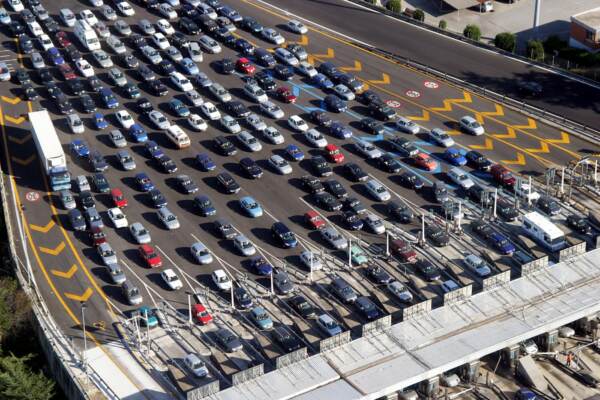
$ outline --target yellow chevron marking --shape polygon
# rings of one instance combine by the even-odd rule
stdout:
[[[21,116],[17,117],[14,117],[9,115],[4,115],[4,119],[8,122],[18,125],[24,122],[25,121],[25,117]]]
[[[475,117],[477,121],[481,124],[485,123],[484,122],[484,117],[487,116],[502,116],[504,115],[504,111],[503,107],[498,104],[495,104],[495,111],[487,111],[476,113]]]
[[[558,144],[569,144],[570,142],[570,138],[569,134],[563,131],[561,131],[561,138],[559,139],[546,139],[545,141],[549,143]]]
[[[493,136],[494,138],[503,139],[511,139],[516,138],[516,134],[515,130],[511,127],[507,127],[507,133],[505,134],[494,134]]]
[[[493,143],[492,139],[486,138],[483,145],[472,145],[468,146],[472,149],[483,150],[493,150]]]
[[[46,233],[50,231],[55,225],[55,224],[54,220],[50,220],[45,226],[41,226],[32,224],[29,225],[32,230],[39,232]]]
[[[64,241],[61,241],[55,248],[51,248],[41,247],[40,245],[39,249],[41,252],[55,256],[59,255],[64,249],[65,245]]]
[[[30,140],[32,137],[30,133],[27,133],[26,135],[21,138],[18,138],[13,136],[9,136],[8,139],[10,141],[19,145],[21,145]]]
[[[302,46],[307,46],[309,42],[308,36],[306,35],[302,35],[301,38],[301,40],[296,42],[295,43]]]
[[[93,293],[92,289],[88,287],[82,295],[78,295],[70,293],[65,292],[64,295],[68,298],[75,301],[84,302],[88,300],[89,298]]]
[[[332,48],[328,48],[326,54],[310,54],[308,57],[308,61],[310,64],[314,64],[314,59],[330,59],[335,57],[335,53],[333,49]]]
[[[346,72],[359,72],[362,70],[362,66],[361,62],[355,60],[354,62],[354,66],[352,67],[340,67],[339,69]]]
[[[517,159],[515,160],[501,160],[502,163],[509,165],[525,165],[525,156],[521,153],[517,153]]]
[[[536,149],[537,148],[529,148],[524,150],[527,150],[528,152],[535,153],[548,153],[549,151],[548,144],[544,142],[541,141],[540,143],[540,147]]]
[[[15,162],[20,165],[25,166],[29,165],[32,162],[36,159],[36,155],[34,154],[29,157],[25,159],[23,159],[13,156],[11,156],[11,160]]]
[[[409,116],[408,118],[414,121],[429,121],[430,119],[430,115],[429,111],[425,110],[423,110],[421,116]]]
[[[65,271],[65,272],[53,269],[51,271],[53,275],[63,278],[68,279],[72,278],[72,276],[76,273],[77,269],[78,269],[76,264],[73,264],[68,271]]]
[[[528,117],[528,124],[526,125],[512,125],[513,128],[518,129],[537,129],[537,125],[535,120],[531,118]]]
[[[0,98],[5,102],[14,105],[18,104],[21,100],[19,97],[14,97],[0,96]]]
[[[467,92],[463,90],[463,98],[461,98],[447,99],[443,100],[443,105],[444,106],[440,107],[431,108],[432,111],[439,111],[444,112],[451,111],[452,109],[452,104],[461,103],[471,103],[472,101],[471,95]]]
[[[380,80],[369,80],[368,82],[372,84],[379,84],[386,85],[390,83],[390,78],[388,74],[384,73],[382,73],[382,79]]]

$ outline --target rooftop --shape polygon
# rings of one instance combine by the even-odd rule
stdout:
[[[576,14],[571,16],[571,20],[576,22],[587,27],[592,30],[600,30],[600,7],[598,7],[593,9]]]

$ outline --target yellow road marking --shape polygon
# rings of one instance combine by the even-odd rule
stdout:
[[[309,54],[307,58],[307,60],[310,64],[314,64],[314,60],[315,58],[320,59],[330,59],[335,57],[335,53],[334,49],[330,48],[328,48],[326,54]]]
[[[472,149],[481,150],[493,150],[493,148],[494,148],[492,139],[488,138],[486,138],[483,145],[472,145],[468,146]]]
[[[345,72],[358,72],[362,71],[362,65],[360,61],[355,60],[354,62],[354,66],[352,67],[347,66],[345,67],[339,67],[339,69]]]
[[[461,131],[459,130],[446,130],[448,131],[444,131],[449,135],[451,136],[460,135],[461,133]]]
[[[516,133],[514,129],[512,127],[508,126],[507,128],[506,126],[507,132],[506,134],[493,134],[492,137],[498,139],[511,139],[516,138]]]
[[[77,265],[76,264],[72,264],[72,265],[68,271],[62,271],[54,269],[51,270],[51,273],[56,276],[67,279],[71,279],[78,269]]]
[[[429,121],[430,119],[430,112],[426,110],[422,110],[422,115],[420,116],[410,116],[406,118],[408,118],[414,121]]]
[[[559,139],[546,139],[545,141],[549,143],[553,143],[568,144],[570,143],[570,138],[569,134],[563,131],[561,131],[561,138]]]
[[[540,147],[536,149],[537,148],[531,148],[525,149],[528,151],[532,153],[548,153],[549,151],[548,144],[545,142],[541,141],[540,143]]]
[[[307,46],[309,42],[309,39],[307,35],[302,35],[300,41],[294,42],[295,43],[302,46]]]
[[[9,115],[5,115],[4,117],[5,121],[12,123],[16,125],[19,125],[25,121],[25,117],[21,116],[17,117],[14,117]]]
[[[72,300],[80,302],[84,302],[88,300],[93,293],[92,289],[88,287],[83,294],[79,295],[74,294],[65,292],[64,295],[68,298]]]
[[[1,96],[2,101],[14,105],[18,104],[21,100],[19,97],[13,97]]]
[[[504,114],[504,110],[502,106],[498,104],[494,104],[495,108],[495,111],[488,111],[480,112],[475,115],[476,120],[481,124],[484,124],[484,117],[487,116],[503,116]]]
[[[31,156],[25,159],[23,159],[13,156],[11,156],[11,160],[22,166],[26,166],[30,164],[38,157],[34,154],[31,155]]]
[[[517,153],[517,159],[515,160],[501,160],[502,163],[509,165],[525,165],[526,161],[525,162],[525,157],[521,152]]]
[[[431,110],[436,111],[445,112],[452,111],[453,107],[452,106],[453,104],[464,103],[471,103],[472,101],[471,95],[467,92],[463,90],[463,98],[455,98],[447,99],[443,100],[443,106],[439,107],[434,107],[430,108]],[[371,81],[369,82],[373,83],[375,82]]]
[[[388,74],[384,73],[382,73],[382,79],[380,80],[368,80],[367,82],[371,84],[382,84],[386,85],[390,83],[390,78]]]
[[[10,141],[19,145],[21,145],[30,140],[32,137],[30,133],[27,133],[27,134],[20,138],[18,138],[13,136],[9,136],[8,139]]]
[[[65,245],[64,241],[62,241],[54,248],[50,248],[39,246],[39,250],[44,253],[55,256],[59,255],[64,249]]]
[[[53,219],[51,219],[45,226],[41,226],[32,224],[30,224],[30,228],[34,231],[39,232],[46,233],[50,230],[55,226],[55,223]]]
[[[537,129],[537,125],[535,120],[531,118],[527,117],[528,123],[525,125],[511,125],[516,129]]]

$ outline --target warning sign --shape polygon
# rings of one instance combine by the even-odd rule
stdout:
[[[38,201],[40,197],[39,193],[35,192],[31,191],[33,192],[29,192],[25,194],[27,195],[25,196],[28,201],[33,202]]]
[[[395,108],[399,108],[401,107],[401,103],[397,101],[393,100],[387,100],[386,103],[389,107]]]
[[[420,97],[420,92],[413,90],[409,90],[406,92],[406,96],[413,98],[417,98]]]
[[[439,84],[435,82],[431,81],[425,81],[424,84],[425,87],[428,88],[433,89],[437,89],[439,86]]]

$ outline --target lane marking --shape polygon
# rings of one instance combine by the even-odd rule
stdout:
[[[529,129],[537,129],[537,125],[535,120],[529,117],[527,118],[528,122],[526,125],[512,125],[513,128],[522,130]]]
[[[501,160],[502,163],[509,165],[525,165],[525,158],[523,154],[519,152],[518,154],[517,152],[517,159],[515,160]]]
[[[18,104],[22,100],[18,97],[14,97],[0,96],[1,100],[7,103],[14,105]]]
[[[315,58],[322,59],[331,59],[335,57],[335,53],[333,48],[328,48],[326,54],[309,54],[307,58],[307,60],[310,64],[314,64],[314,60]]]
[[[300,40],[292,43],[295,43],[302,46],[307,46],[309,43],[309,39],[307,35],[302,35]]]
[[[362,65],[360,61],[355,60],[354,62],[354,66],[352,67],[347,66],[343,67],[339,67],[339,69],[345,72],[358,72],[362,71]]]
[[[30,140],[31,140],[32,137],[30,133],[27,133],[27,134],[20,138],[13,136],[12,135],[8,137],[8,140],[19,145],[21,145]]]
[[[515,130],[511,127],[506,127],[507,131],[505,134],[492,134],[492,137],[498,139],[512,139],[516,138],[516,134]]]
[[[563,131],[561,131],[561,138],[559,139],[546,139],[545,141],[549,143],[553,143],[568,144],[570,143],[570,138],[569,134]]]
[[[528,151],[532,153],[549,153],[549,151],[550,151],[547,143],[542,141],[540,143],[540,147],[538,148],[531,148],[525,149]]]
[[[23,159],[13,156],[11,156],[11,160],[22,166],[26,166],[30,164],[37,158],[36,154],[32,154],[31,156],[25,159]]]
[[[55,222],[52,218],[46,225],[42,226],[38,225],[30,224],[30,228],[34,231],[38,232],[47,233],[55,226]]]
[[[475,115],[476,120],[481,124],[484,124],[484,117],[487,116],[504,116],[504,110],[502,106],[498,104],[495,104],[495,110],[493,111],[486,111],[480,112]]]
[[[443,106],[439,107],[431,107],[429,108],[433,111],[447,112],[453,110],[453,104],[464,103],[471,103],[472,99],[471,95],[467,92],[463,90],[463,98],[452,98],[443,100]]]
[[[430,112],[424,109],[422,112],[421,116],[410,116],[406,118],[408,118],[414,121],[425,121],[425,122],[430,120]]]
[[[87,287],[83,294],[79,295],[74,294],[65,292],[64,295],[68,298],[72,300],[80,302],[84,302],[88,300],[91,296],[93,294],[93,290],[91,288]]]
[[[390,78],[388,74],[384,73],[382,73],[382,79],[380,80],[368,80],[366,81],[370,84],[382,84],[386,85],[390,83]]]
[[[8,115],[4,115],[5,121],[12,123],[16,125],[20,125],[21,124],[26,120],[24,116],[15,117]]]
[[[25,198],[30,202],[35,202],[39,200],[40,198],[40,196],[38,192],[31,191],[31,192],[26,193]]]
[[[472,149],[483,150],[493,150],[493,148],[494,148],[492,139],[488,138],[486,138],[483,145],[470,145],[468,146]]]
[[[78,269],[77,265],[73,263],[69,270],[65,271],[62,271],[54,269],[51,270],[51,273],[56,276],[67,279],[71,279]]]
[[[44,253],[50,255],[57,256],[64,250],[65,246],[65,245],[64,241],[61,241],[56,247],[52,248],[50,248],[39,246],[39,250]]]

